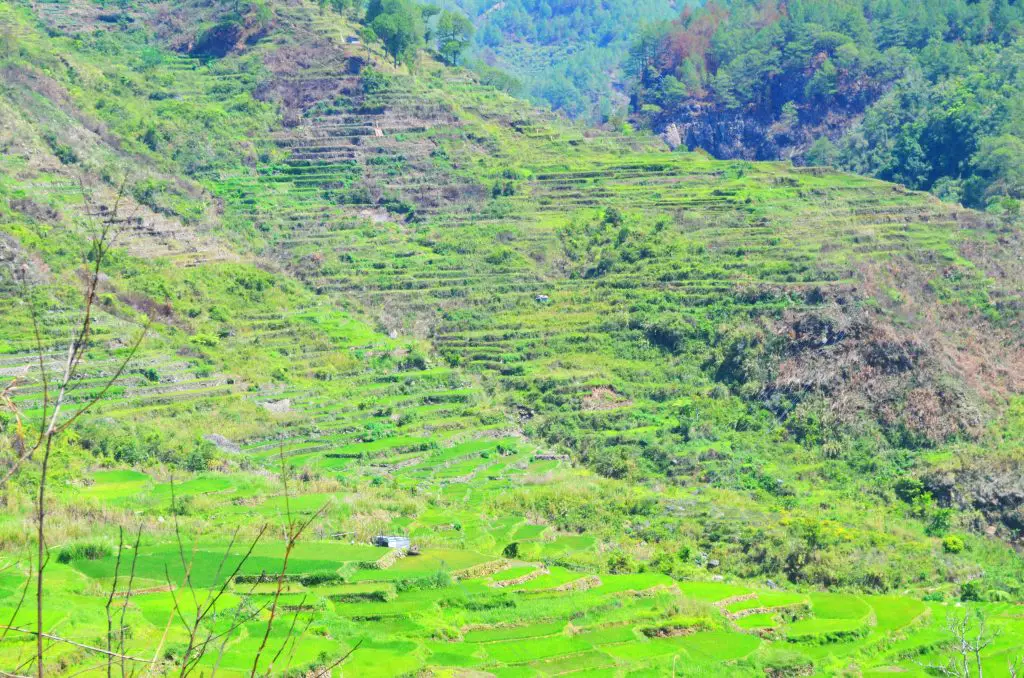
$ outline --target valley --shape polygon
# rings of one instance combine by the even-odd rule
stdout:
[[[191,55],[181,35],[224,36],[229,3],[70,2],[0,4],[0,310],[0,383],[6,387],[0,446],[5,472],[52,405],[50,388],[82,312],[98,228],[116,235],[97,280],[91,332],[67,407],[96,402],[55,446],[49,474],[46,627],[55,637],[46,650],[47,675],[107,672],[252,675],[922,675],[951,656],[949,620],[985,621],[995,640],[980,653],[986,675],[1007,675],[1022,652],[1019,461],[1024,442],[1021,225],[1015,220],[965,209],[901,186],[825,168],[729,160],[671,150],[653,135],[591,129],[539,110],[425,54],[398,67],[378,43],[363,43],[357,14],[298,0],[246,6],[223,56]],[[39,465],[29,462],[4,485],[0,528],[0,622],[23,631],[37,624],[32,573]],[[32,633],[0,630],[0,669],[15,675],[37,673]],[[409,537],[410,553],[371,544],[387,535]],[[117,663],[82,646],[116,649]]]

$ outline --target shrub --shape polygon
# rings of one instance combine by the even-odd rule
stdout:
[[[172,515],[183,516],[191,515],[193,508],[193,497],[189,496],[182,497],[176,497],[169,508]]]
[[[935,536],[942,534],[948,530],[952,523],[954,512],[953,508],[943,507],[935,510],[928,524],[925,529],[926,535]]]
[[[396,597],[395,591],[391,589],[379,589],[377,590],[356,592],[336,594],[329,596],[330,600],[337,603],[356,603],[368,601],[385,602],[389,602]]]
[[[400,370],[425,370],[427,367],[427,358],[419,349],[412,349],[400,363]]]
[[[395,587],[398,592],[421,590],[441,589],[450,587],[453,581],[449,573],[443,570],[439,570],[434,573],[425,577],[405,579],[399,580],[395,582]]]
[[[362,73],[362,83],[364,91],[368,93],[375,93],[384,91],[388,89],[392,83],[392,78],[386,74],[371,68],[365,68]]]
[[[208,314],[211,320],[214,320],[220,322],[228,322],[230,319],[228,312],[221,307],[216,305],[210,307]]]
[[[76,560],[99,560],[107,557],[112,554],[111,548],[105,544],[94,542],[78,542],[66,546],[61,549],[57,558],[58,563],[67,564]]]
[[[955,554],[962,552],[964,550],[965,546],[963,539],[955,535],[947,535],[942,539],[943,550],[948,553]]]
[[[635,572],[637,568],[637,564],[634,558],[628,554],[621,551],[611,552],[606,561],[606,567],[609,573],[614,574],[622,574]]]
[[[200,472],[208,470],[209,464],[211,457],[207,451],[198,449],[192,451],[187,458],[185,462],[185,469],[191,472]]]
[[[441,600],[438,604],[443,608],[460,609],[470,611],[479,611],[514,608],[516,607],[516,601],[507,594],[496,595],[488,593],[489,594],[470,594],[463,597],[454,597]]]
[[[329,584],[342,583],[345,579],[335,571],[327,570],[321,570],[301,574],[300,583],[304,586],[315,586]]]
[[[961,601],[982,601],[982,588],[980,582],[976,581],[968,581],[961,586],[960,597]]]
[[[922,482],[915,478],[902,478],[895,484],[894,489],[897,495],[903,502],[912,503],[918,497],[924,493],[924,487]]]
[[[74,150],[71,146],[59,142],[55,134],[51,132],[44,134],[44,139],[60,162],[66,165],[79,163],[79,158]]]
[[[191,338],[191,342],[199,346],[208,347],[216,347],[219,343],[219,338],[215,335],[204,333],[198,333]]]

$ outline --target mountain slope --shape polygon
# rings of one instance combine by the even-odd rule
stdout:
[[[1021,64],[1024,9],[1012,2],[975,3],[962,0],[887,2],[754,2],[739,0],[708,3],[699,9],[684,11],[676,22],[653,25],[637,32],[631,53],[633,111],[664,135],[669,144],[704,149],[721,158],[775,159],[788,157],[801,164],[833,165],[931,192],[947,200],[1000,213],[1018,214],[1024,186],[1016,169],[1021,163]]]
[[[640,568],[679,578],[740,577],[880,591],[964,584],[983,575],[984,588],[1018,592],[1020,561],[1003,543],[979,535],[989,523],[1002,537],[1016,537],[1012,470],[1021,442],[1021,234],[1019,228],[880,181],[824,171],[668,153],[656,140],[581,130],[475,82],[470,74],[424,61],[415,77],[389,68],[375,47],[348,43],[356,27],[337,15],[300,3],[278,3],[250,43],[236,35],[223,57],[201,61],[168,51],[219,24],[188,5],[131,7],[113,24],[91,3],[75,2],[40,20],[26,7],[4,7],[2,17],[17,46],[4,58],[1,262],[27,263],[54,361],[71,321],[90,212],[124,215],[121,249],[105,271],[102,311],[83,386],[101,381],[147,315],[155,324],[131,370],[81,427],[60,465],[67,541],[89,539],[102,507],[104,529],[139,518],[154,541],[154,564],[168,538],[169,472],[189,474],[187,526],[211,543],[242,522],[279,513],[282,488],[265,473],[281,463],[295,470],[303,511],[336,496],[312,548],[336,549],[325,537],[410,531],[428,547],[425,559],[395,569],[395,579],[465,569],[458,591],[399,591],[415,629],[378,628],[366,662],[412,650],[410,671],[445,653],[429,636],[500,621],[484,610],[509,607],[469,569],[504,557],[548,564],[551,590],[577,580],[564,564],[604,578],[607,593],[625,570],[641,578],[621,586],[671,584]],[[23,292],[5,276],[2,370],[13,377],[32,361],[33,340]],[[353,637],[360,619],[380,612],[349,589],[321,595],[338,614],[320,619],[330,638]],[[716,611],[699,608],[685,628],[730,630],[735,648],[749,641]],[[371,578],[366,553],[336,555],[351,582]],[[40,399],[38,376],[31,372],[16,401],[31,416]],[[671,595],[649,613],[668,628],[682,603]],[[495,648],[466,662],[515,664],[513,653]],[[103,579],[101,565],[75,561],[60,571]],[[12,551],[25,542],[13,513],[5,525]],[[597,622],[610,624],[598,598],[582,597]],[[159,634],[152,610],[138,638],[141,645]],[[416,615],[439,610],[450,616],[437,627]],[[1006,482],[987,482],[986,466],[1005,469]],[[948,536],[968,540],[967,553],[943,546]],[[855,614],[853,637],[876,627]],[[75,605],[85,606],[88,593],[68,584]],[[522,602],[515,619],[543,621]]]

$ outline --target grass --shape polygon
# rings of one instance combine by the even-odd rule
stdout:
[[[553,623],[535,625],[531,626],[474,630],[467,632],[464,636],[464,641],[470,643],[486,643],[498,641],[504,641],[562,634],[565,629],[565,624],[561,622],[551,622]]]
[[[809,596],[815,616],[824,619],[862,619],[870,613],[871,608],[867,603],[854,596],[835,594],[819,594]]]
[[[740,585],[712,582],[684,582],[679,585],[680,590],[687,596],[699,600],[710,602],[715,602],[752,593],[751,589]]]

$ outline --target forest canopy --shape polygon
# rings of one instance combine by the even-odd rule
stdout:
[[[964,0],[842,0],[831,2],[756,0],[716,0],[696,9],[687,9],[677,20],[649,23],[637,32],[628,54],[633,113],[657,129],[674,124],[693,131],[682,142],[725,157],[788,157],[811,164],[828,164],[893,181],[972,206],[1016,210],[1024,188],[1021,171],[1024,130],[1024,5],[1006,0],[971,2]],[[722,121],[743,120],[744,139],[721,133]]]

